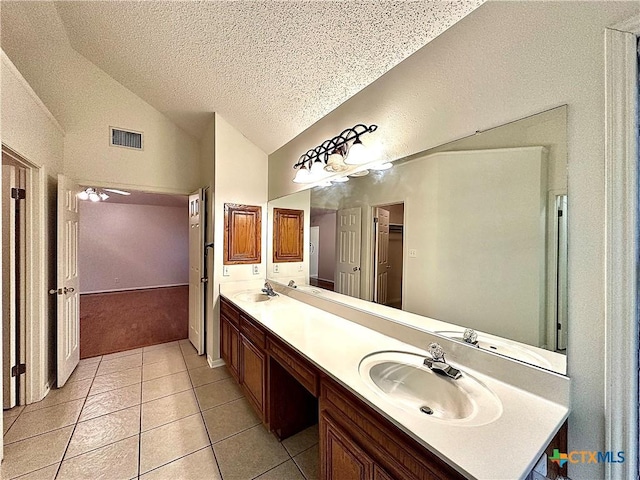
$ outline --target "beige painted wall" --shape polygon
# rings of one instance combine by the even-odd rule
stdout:
[[[207,351],[212,360],[219,358],[219,287],[221,283],[249,280],[264,279],[266,275],[267,203],[267,184],[265,180],[268,174],[267,155],[245,137],[218,114],[215,114],[215,184],[214,188],[215,196],[214,220],[215,224],[214,274],[213,286],[214,314],[209,320],[207,327]],[[229,276],[223,276],[224,203],[238,203],[262,207],[262,257],[257,275],[252,274],[252,265],[228,265]]]
[[[381,127],[371,138],[372,146],[379,148],[387,159],[396,159],[562,104],[568,104],[568,170],[571,216],[569,224],[569,320],[568,372],[572,379],[572,409],[569,432],[569,449],[602,450],[604,442],[604,356],[600,341],[604,336],[604,160],[604,29],[639,13],[638,2],[488,2],[270,156],[269,163],[269,197],[274,198],[300,189],[291,180],[291,166],[300,153],[356,123],[376,123]],[[569,466],[569,475],[576,478],[604,478],[602,465],[578,464]]]
[[[63,162],[64,140],[64,132],[57,122],[6,55],[2,51],[1,76],[1,102],[2,128],[0,132],[2,143],[10,148],[39,169],[38,182],[35,186],[33,215],[35,221],[45,236],[37,239],[39,243],[33,259],[35,269],[39,273],[32,280],[31,288],[34,296],[34,308],[42,330],[27,331],[27,337],[32,339],[29,349],[33,354],[37,367],[33,369],[29,381],[30,385],[27,401],[38,401],[44,396],[47,384],[55,377],[55,350],[50,347],[54,344],[56,319],[55,314],[56,299],[48,294],[49,286],[56,284],[56,219],[57,175],[61,170]]]

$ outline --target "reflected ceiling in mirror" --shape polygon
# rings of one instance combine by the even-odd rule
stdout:
[[[444,322],[437,333],[461,341],[467,327],[478,332],[478,341],[472,345],[565,373],[566,359],[558,360],[566,350],[567,314],[566,287],[567,168],[566,105],[392,162],[393,168],[368,173],[344,183],[307,190],[272,201],[268,207],[305,209],[305,261],[276,272],[268,265],[269,278],[285,283],[294,278],[296,282],[367,300]],[[546,363],[536,358],[551,358]]]

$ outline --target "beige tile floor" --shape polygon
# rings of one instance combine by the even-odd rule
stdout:
[[[50,392],[41,402],[4,411],[4,429],[5,457],[1,467],[1,479],[15,478],[44,480],[63,479],[93,480],[102,479],[233,480],[266,479],[289,480],[318,479],[318,426],[306,430],[280,443],[262,425],[225,367],[210,369],[187,340],[165,344],[82,360],[64,387]]]

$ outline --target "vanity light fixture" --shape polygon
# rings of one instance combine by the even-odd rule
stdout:
[[[335,137],[324,141],[321,145],[309,150],[299,158],[293,167],[297,172],[293,180],[296,183],[310,183],[322,179],[326,172],[335,173],[346,171],[353,165],[361,164],[367,162],[365,147],[360,137],[365,134],[373,132],[379,128],[375,125],[367,126],[363,124],[359,124],[345,130]]]
[[[343,183],[349,181],[349,177],[345,176],[337,178],[331,180],[332,182],[339,183]]]

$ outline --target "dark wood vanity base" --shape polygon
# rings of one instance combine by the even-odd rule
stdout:
[[[264,424],[279,440],[283,440],[318,422],[320,438],[320,477],[324,480],[454,480],[467,478],[425,448],[382,415],[318,368],[302,355],[269,331],[251,317],[221,296],[221,355]],[[566,452],[566,424],[549,446],[549,451],[555,448]]]

